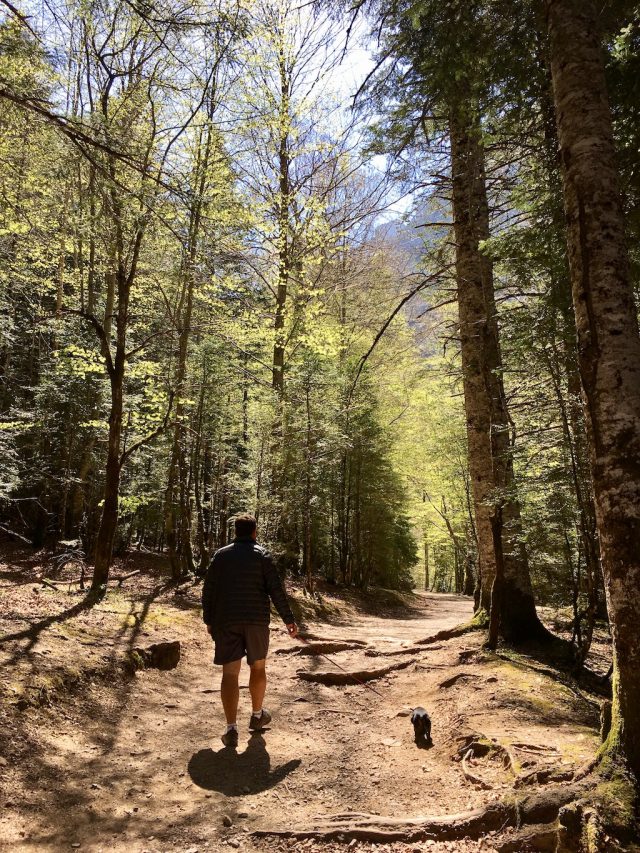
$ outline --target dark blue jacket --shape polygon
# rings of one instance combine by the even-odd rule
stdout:
[[[249,538],[236,538],[231,544],[216,551],[208,569],[203,586],[202,601],[204,622],[215,629],[226,624],[248,623],[253,624],[268,624],[270,620],[270,601],[272,601],[278,613],[286,624],[292,624],[294,620],[281,579],[268,551]]]

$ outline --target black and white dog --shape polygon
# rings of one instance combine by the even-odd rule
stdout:
[[[412,710],[411,721],[414,728],[415,742],[420,748],[427,748],[433,745],[431,737],[431,720],[427,711],[422,707],[418,707]]]

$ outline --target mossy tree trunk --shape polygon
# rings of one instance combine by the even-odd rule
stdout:
[[[640,605],[640,339],[624,233],[624,221],[601,48],[597,30],[595,8],[591,0],[545,0],[554,95],[561,158],[569,256],[578,340],[579,362],[601,550],[614,653],[612,728],[604,749],[625,757],[640,778],[640,645],[637,628]]]
[[[502,379],[502,364],[494,292],[492,260],[481,248],[490,235],[483,147],[479,114],[471,96],[450,107],[449,120],[450,129],[458,304],[469,460],[481,583],[480,608],[489,612],[494,599],[500,610],[494,614],[504,638],[511,642],[520,642],[540,636],[545,633],[536,613],[527,557],[523,546],[520,508],[515,491],[509,417]],[[501,539],[501,561],[497,566],[495,547],[496,535]],[[502,591],[493,598],[492,589],[496,580]],[[504,568],[504,575],[497,578],[497,570]]]

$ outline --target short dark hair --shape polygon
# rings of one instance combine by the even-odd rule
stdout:
[[[257,523],[255,517],[247,513],[243,513],[236,516],[234,520],[235,532],[236,537],[247,537],[253,534],[257,527]]]

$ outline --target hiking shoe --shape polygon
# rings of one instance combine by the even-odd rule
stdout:
[[[258,731],[263,729],[271,722],[272,718],[270,712],[263,708],[261,715],[252,714],[249,723],[249,730]]]
[[[239,737],[237,729],[231,729],[222,736],[221,739],[224,746],[231,747],[237,747]]]

